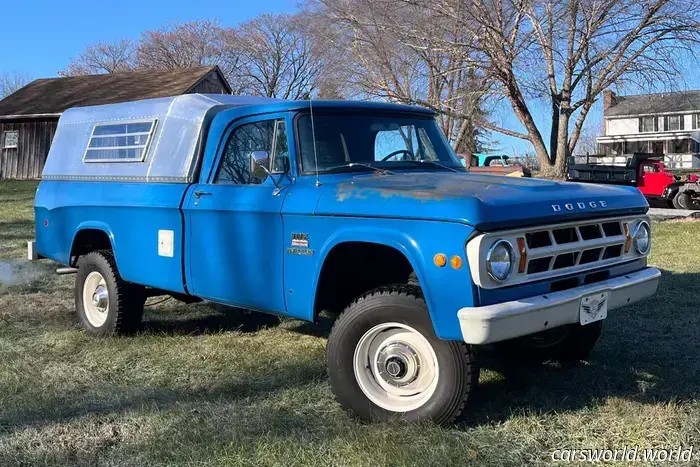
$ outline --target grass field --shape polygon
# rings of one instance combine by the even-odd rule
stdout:
[[[572,368],[503,361],[484,351],[481,384],[465,424],[444,428],[426,424],[362,424],[348,417],[331,398],[323,365],[327,323],[315,326],[292,320],[281,321],[204,304],[183,305],[173,300],[147,308],[142,332],[132,338],[90,338],[79,329],[74,315],[73,276],[54,276],[53,265],[45,261],[38,265],[24,262],[26,240],[34,238],[31,205],[36,183],[3,181],[0,185],[0,465],[104,465],[127,466],[172,465],[422,465],[501,465],[550,464],[551,451],[558,448],[599,448],[692,446],[700,452],[700,320],[698,316],[700,265],[700,222],[668,222],[655,225],[651,262],[665,270],[656,298],[611,314],[591,359]]]

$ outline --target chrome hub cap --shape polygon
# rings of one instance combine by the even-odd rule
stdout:
[[[438,381],[439,371],[436,355],[431,345],[423,335],[409,326],[399,323],[383,323],[372,328],[363,335],[356,347],[353,359],[353,367],[357,383],[365,395],[374,403],[383,409],[398,412],[405,412],[417,409],[426,403],[434,393]]]
[[[83,287],[83,305],[86,317],[89,323],[95,327],[99,327],[103,325],[107,318],[109,303],[109,296],[107,286],[104,278],[98,271],[93,271],[86,277]]]
[[[399,387],[405,386],[414,381],[418,376],[420,365],[416,351],[409,346],[403,343],[392,343],[381,349],[378,354],[378,362],[377,366],[380,375],[387,383],[395,385]]]

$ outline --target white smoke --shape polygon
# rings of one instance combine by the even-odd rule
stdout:
[[[7,286],[22,285],[26,285],[37,281],[50,272],[42,265],[24,260],[5,260],[0,262],[0,285]]]

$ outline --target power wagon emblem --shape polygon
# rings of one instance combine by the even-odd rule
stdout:
[[[287,254],[306,256],[313,256],[314,250],[308,248],[309,244],[309,235],[306,233],[292,233],[291,237],[291,246],[286,249]]]
[[[305,248],[309,246],[309,238],[308,234],[304,233],[292,233],[292,236],[291,245],[297,247],[303,247]]]

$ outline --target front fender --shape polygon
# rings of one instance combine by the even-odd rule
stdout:
[[[393,248],[403,254],[414,270],[423,292],[437,336],[446,339],[462,339],[457,312],[464,302],[474,305],[474,292],[465,251],[465,243],[473,231],[472,227],[463,224],[437,221],[324,217],[320,216],[306,217],[303,222],[296,217],[285,221],[285,236],[289,237],[292,232],[309,232],[309,246],[319,245],[312,256],[291,256],[285,253],[285,282],[287,306],[290,315],[312,320],[317,288],[324,262],[334,247],[347,242],[359,242],[379,244]],[[436,253],[443,253],[449,258],[459,256],[462,260],[462,268],[454,269],[449,265],[440,268],[434,265],[433,258]],[[312,279],[305,282],[304,277]]]

